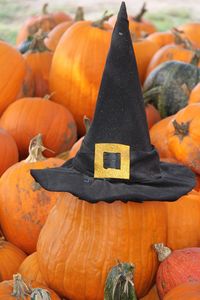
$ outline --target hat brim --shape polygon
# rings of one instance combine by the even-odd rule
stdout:
[[[68,192],[84,200],[94,203],[101,201],[112,202],[116,200],[120,200],[125,202],[130,201],[138,202],[158,200],[159,201],[174,201],[191,191],[195,185],[196,181],[194,173],[189,169],[181,165],[162,162],[160,163],[161,173],[161,177],[156,179],[155,181],[150,180],[142,183],[133,182],[129,183],[119,182],[115,183],[102,179],[93,178],[81,173],[73,168],[72,159],[60,167],[44,169],[33,169],[30,171],[35,180],[45,189],[51,191],[64,192]]]

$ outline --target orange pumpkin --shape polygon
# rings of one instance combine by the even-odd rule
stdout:
[[[135,16],[128,16],[129,24],[129,28],[130,32],[134,35],[134,37],[138,38],[147,36],[152,33],[157,31],[156,28],[153,23],[149,21],[144,19],[143,16],[146,12],[147,11],[145,2],[144,5],[142,7],[140,12]],[[109,23],[112,24],[113,27],[115,23],[117,18],[118,17],[114,16],[110,18]]]
[[[26,257],[26,254],[21,250],[9,242],[6,241],[2,238],[0,238],[0,281],[12,279],[13,274],[17,272],[19,267]]]
[[[18,155],[19,157],[17,145],[13,137],[5,130],[1,128],[0,129],[0,176],[12,165],[18,162]]]
[[[158,254],[158,259],[160,263],[156,276],[156,284],[159,296],[161,300],[163,299],[166,294],[170,292],[173,288],[183,283],[190,282],[200,282],[200,270],[199,266],[200,248],[196,247],[179,249],[173,251],[169,248],[160,243],[161,244],[155,244],[154,246]]]
[[[26,64],[26,70],[23,82],[21,88],[20,92],[18,93],[17,98],[18,99],[25,97],[32,97],[34,96],[35,88],[34,78],[32,69]]]
[[[146,75],[147,68],[152,58],[157,52],[159,48],[158,48],[157,44],[147,39],[134,39],[133,37],[133,46],[136,58],[139,75],[140,80],[141,84],[144,82]],[[148,51],[145,50],[148,49]]]
[[[175,38],[173,33],[169,31],[165,32],[154,32],[149,35],[148,34],[147,40],[149,40],[157,44],[158,46],[158,48],[160,48],[168,44],[174,43],[174,40]]]
[[[170,150],[175,158],[176,159],[193,170],[195,172],[200,175],[200,145],[199,141],[200,115],[200,103],[194,103],[187,106],[174,115],[174,117],[169,123],[167,129],[167,133],[168,145]]]
[[[141,297],[147,294],[154,281],[154,276],[157,269],[157,265],[152,252],[152,240],[162,241],[177,248],[195,246],[199,245],[200,233],[198,229],[200,225],[200,217],[199,213],[200,207],[199,194],[194,191],[174,202],[148,202],[140,203],[116,201],[112,203],[107,203],[102,201],[94,204],[81,200],[69,193],[62,193],[59,198],[56,204],[50,213],[40,235],[37,246],[39,266],[43,276],[48,285],[67,298],[77,300],[103,299],[103,289],[107,272],[115,263],[116,257],[121,261],[133,262],[136,266],[134,280],[137,296]],[[130,236],[135,237],[130,239]]]
[[[78,126],[79,135],[84,135],[85,129],[82,121],[85,114],[91,119],[93,115],[97,96],[103,71],[110,43],[111,35],[111,27],[102,22],[81,21],[74,24],[65,32],[57,46],[54,55],[50,75],[50,91],[54,93],[51,99],[66,106],[72,113]]]
[[[177,286],[172,289],[164,296],[163,300],[181,300],[185,299],[190,300],[200,300],[200,282],[187,282]]]
[[[25,280],[27,282],[31,284],[34,280],[35,281],[44,285],[46,285],[46,284],[43,278],[39,269],[38,261],[37,252],[34,252],[34,253],[26,257],[22,263],[21,264],[18,270],[17,270],[14,272],[18,271],[18,273],[20,273]]]
[[[30,174],[30,169],[59,166],[64,162],[60,159],[54,158],[45,159],[41,153],[44,148],[40,143],[41,137],[40,135],[32,141],[30,148],[30,154],[26,161],[22,161],[12,166],[4,173],[0,179],[0,222],[3,233],[7,240],[11,242],[27,253],[31,253],[35,251],[39,233],[45,222],[49,212],[55,203],[57,198],[57,193],[52,193],[45,190],[39,185],[34,180]]]
[[[26,69],[26,65],[25,61],[22,56],[16,49],[5,42],[1,41],[0,42],[0,97],[0,115],[1,115],[8,105],[16,100],[18,93],[19,95],[24,78]]]
[[[186,23],[179,26],[178,29],[181,31],[183,31],[184,35],[185,36],[193,43],[195,47],[200,48],[200,38],[198,34],[197,34],[200,30],[200,23],[194,22],[189,22],[191,23]]]
[[[200,102],[200,83],[198,83],[192,90],[189,96],[188,104],[199,102]]]
[[[45,39],[45,43],[48,49],[55,51],[55,50],[60,39],[66,30],[73,24],[78,21],[84,20],[82,7],[78,7],[76,13],[74,20],[63,22],[59,24],[51,30],[48,34],[47,38]]]
[[[182,61],[187,63],[191,62],[195,54],[194,50],[189,49],[185,48],[181,45],[177,45],[172,44],[164,46],[157,51],[152,58],[148,66],[146,74],[146,78],[148,76],[150,72],[156,68],[160,64],[170,60]]]
[[[54,156],[62,152],[70,149],[76,140],[76,125],[73,117],[69,111],[66,108],[59,104],[51,101],[47,98],[27,98],[19,99],[9,106],[0,119],[0,126],[8,131],[14,138],[18,146],[20,157],[23,158],[27,157],[29,144],[30,140],[40,132],[43,136],[43,140],[46,147],[52,151],[47,151],[44,153],[48,156]]]
[[[151,142],[155,147],[158,152],[160,157],[163,158],[173,158],[173,156],[168,146],[168,141],[166,133],[167,133],[167,126],[169,122],[173,119],[173,116],[169,116],[169,117],[163,119],[152,126],[150,130],[150,136]]]
[[[14,299],[18,300],[22,300],[43,299],[60,300],[60,299],[56,293],[52,290],[41,284],[36,282],[32,282],[30,287],[27,283],[26,284],[23,280],[20,274],[14,274],[13,276],[13,280],[7,280],[0,283],[0,300],[14,300]],[[51,298],[47,298],[47,294],[49,297]]]
[[[160,300],[160,298],[159,298],[156,286],[155,284],[150,290],[147,295],[140,299],[141,300]]]
[[[63,12],[53,13],[48,13],[47,8],[49,3],[45,3],[42,9],[41,15],[33,16],[27,19],[21,28],[17,36],[16,43],[18,45],[25,41],[28,37],[29,36],[34,34],[40,29],[44,32],[48,32],[52,29],[58,24],[62,22],[69,21],[73,18]]]
[[[45,36],[40,33],[35,35],[33,39],[31,44],[29,45],[28,49],[23,55],[28,66],[31,70],[33,75],[34,89],[34,96],[43,97],[47,94],[49,93],[49,76],[51,64],[53,56],[53,52],[51,51],[45,46],[44,41]]]
[[[147,120],[148,127],[149,129],[155,124],[161,120],[161,118],[160,114],[156,108],[152,105],[151,104],[147,104],[145,107],[145,109]]]

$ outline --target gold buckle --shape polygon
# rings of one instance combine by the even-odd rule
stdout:
[[[101,143],[99,144],[95,144],[95,148],[94,169],[94,178],[109,178],[126,179],[130,179],[130,147],[129,145],[117,144],[105,143]],[[120,153],[120,169],[110,168],[104,168],[104,152],[113,153]]]

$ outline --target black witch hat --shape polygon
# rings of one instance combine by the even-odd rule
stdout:
[[[114,200],[129,201],[139,201],[160,200],[173,201],[190,191],[195,186],[195,177],[192,171],[183,166],[161,162],[155,148],[151,145],[150,140],[136,62],[129,30],[125,3],[122,2],[115,27],[112,36],[111,44],[104,71],[97,101],[96,109],[93,121],[89,130],[84,139],[81,147],[75,158],[68,161],[60,167],[41,170],[31,170],[31,174],[40,185],[46,189],[52,191],[70,192],[80,198],[94,203],[103,200],[107,202],[113,202]]]

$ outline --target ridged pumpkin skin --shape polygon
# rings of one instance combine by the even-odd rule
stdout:
[[[188,104],[199,102],[200,102],[200,83],[198,83],[192,90],[190,94]]]
[[[9,104],[16,100],[17,96],[21,89],[22,84],[24,79],[26,67],[25,61],[22,56],[16,49],[5,42],[1,41],[0,42],[0,97],[0,116]]]
[[[34,280],[35,281],[44,285],[46,285],[46,284],[43,278],[39,269],[38,259],[37,254],[37,252],[35,252],[33,253],[25,258],[25,259],[21,264],[18,270],[17,270],[22,276],[26,282],[31,284]]]
[[[17,272],[19,267],[26,257],[26,254],[21,250],[12,244],[4,240],[0,239],[0,281],[7,280],[9,280],[13,278],[13,274]]]
[[[150,40],[157,44],[159,48],[160,48],[168,44],[170,44],[174,42],[174,37],[173,33],[169,31],[170,32],[154,32],[149,35],[148,34],[147,40]]]
[[[186,248],[184,249],[174,250],[165,260],[160,263],[157,273],[156,278],[156,284],[158,291],[159,296],[161,300],[162,300],[167,293],[172,289],[177,286],[183,283],[188,282],[200,281],[200,269],[199,265],[200,255],[200,248]]]
[[[185,300],[183,299],[192,300],[200,300],[200,282],[189,282],[178,285],[171,290],[164,296],[163,300]]]
[[[64,105],[72,112],[78,126],[78,131],[80,135],[84,135],[85,131],[82,120],[84,115],[92,119],[95,107],[98,92],[108,50],[110,45],[111,33],[111,27],[107,25],[107,30],[94,27],[90,21],[80,21],[71,26],[64,34],[59,42],[54,54],[51,68],[49,81],[50,83],[50,91],[53,92],[52,100]]]
[[[29,144],[30,140],[39,133],[41,133],[43,137],[43,142],[45,147],[55,152],[46,151],[44,156],[54,156],[64,151],[69,150],[77,139],[76,126],[73,116],[66,108],[59,104],[44,98],[30,98],[17,99],[13,104],[9,106],[0,119],[0,126],[8,131],[14,138],[17,144],[21,158],[27,157]]]
[[[160,158],[172,158],[173,156],[168,146],[167,129],[167,125],[169,124],[170,120],[172,120],[174,116],[170,116],[168,117],[163,119],[159,121],[150,128],[150,136],[151,142],[155,147],[159,154]]]
[[[200,137],[200,103],[193,103],[181,110],[175,115],[173,120],[169,124],[167,128],[167,132],[168,144],[170,150],[175,158],[183,164],[187,166],[191,169],[198,174],[200,174],[200,145],[199,141]]]
[[[58,193],[54,193],[44,190],[41,186],[36,183],[30,173],[30,169],[41,169],[49,167],[53,167],[61,165],[63,161],[57,158],[50,158],[43,161],[29,163],[22,161],[12,166],[4,173],[0,179],[0,222],[3,233],[7,240],[11,242],[27,253],[33,253],[36,249],[37,240],[41,229],[45,222],[49,212],[56,202]]]
[[[151,202],[140,204],[132,202],[125,203],[118,201],[109,204],[102,201],[96,204],[91,204],[85,201],[79,199],[68,193],[62,193],[59,199],[49,215],[47,221],[42,230],[37,246],[38,258],[40,269],[48,286],[54,289],[67,298],[75,300],[102,300],[104,286],[107,274],[111,267],[116,264],[116,259],[133,263],[136,265],[134,279],[136,293],[140,297],[146,294],[152,285],[157,267],[157,260],[151,246],[154,240],[158,241],[165,240],[166,227],[166,217],[165,204],[160,202]]]
[[[200,69],[194,65],[182,62],[176,61],[169,61],[163,63],[154,69],[145,80],[143,88],[144,93],[144,97],[146,100],[147,94],[151,104],[153,103],[160,113],[162,118],[174,114],[188,104],[189,95],[191,91],[200,80]]]
[[[0,176],[12,165],[18,162],[18,159],[19,155],[17,145],[13,137],[5,130],[1,128],[0,129]]]
[[[160,298],[159,298],[156,286],[155,284],[150,290],[147,295],[140,299],[141,300],[160,300]]]
[[[18,298],[12,295],[13,289],[13,280],[7,280],[0,283],[0,300],[32,300],[32,299],[29,294],[23,298],[22,297]],[[54,300],[61,300],[60,298],[55,292],[44,285],[39,284],[41,283],[36,282],[32,282],[31,288],[43,288],[48,291],[51,298],[49,299]]]
[[[171,44],[173,45],[167,45],[158,50],[154,55],[151,60],[149,64],[147,69],[146,76],[148,76],[150,72],[156,68],[156,67],[165,62],[173,60],[180,61],[188,63],[191,61],[194,55],[194,51],[187,49],[183,48],[181,45],[177,45]]]

